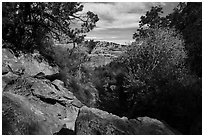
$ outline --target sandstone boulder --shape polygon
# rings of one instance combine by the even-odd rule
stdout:
[[[22,76],[17,79],[10,85],[5,88],[3,94],[7,94],[15,96],[15,100],[19,100],[18,107],[12,108],[13,106],[10,107],[15,110],[11,111],[10,112],[10,108],[6,103],[12,104],[13,98],[3,102],[3,119],[7,119],[4,121],[10,123],[9,128],[3,127],[4,134],[54,134],[60,132],[62,128],[65,129],[70,130],[74,132],[75,126],[75,122],[78,115],[79,107],[83,106],[71,92],[66,89],[55,81],[53,83],[48,80],[44,79],[38,79],[31,77],[26,77]],[[45,123],[45,132],[40,130],[35,132],[25,131],[14,132],[15,128],[20,131],[17,126],[14,127],[11,125],[13,120],[8,118],[6,118],[7,114],[13,113],[17,112],[21,110],[23,108],[21,112],[18,117],[19,121],[21,121],[22,126],[26,128],[26,123],[23,117],[26,119],[33,117],[37,119],[39,123]],[[17,121],[14,120],[13,124],[18,125]],[[78,105],[75,105],[76,103],[73,102],[78,102]],[[27,112],[29,112],[29,116],[27,116]],[[58,81],[58,83],[63,83],[59,81]],[[6,100],[4,96],[3,100]],[[31,127],[33,126],[31,122]]]
[[[31,110],[31,105],[24,97],[10,93],[4,93],[2,99],[2,134],[4,135],[8,134],[15,135],[26,135],[31,134],[35,135],[40,134],[51,134],[51,132],[48,123],[44,121],[43,116],[42,118],[41,114],[34,114],[36,113]]]
[[[155,119],[152,119],[147,117],[135,119],[130,119],[129,121],[126,117],[121,118],[117,116],[110,114],[107,112],[93,108],[89,108],[85,106],[83,106],[80,110],[80,112],[76,122],[76,134],[81,135],[146,135],[172,135],[175,133],[166,127],[168,126],[165,125],[161,122]]]

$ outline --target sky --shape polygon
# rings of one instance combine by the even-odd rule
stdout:
[[[96,24],[96,26],[92,31],[88,33],[85,39],[91,39],[103,41],[108,41],[117,43],[122,44],[127,44],[133,41],[132,36],[134,32],[136,32],[137,29],[139,25],[140,17],[146,14],[146,12],[150,10],[152,6],[161,5],[163,8],[163,12],[164,10],[163,16],[164,16],[172,12],[175,7],[177,6],[178,2],[86,2],[88,3],[83,3],[84,7],[84,12],[91,11],[98,15],[99,19],[99,20]]]

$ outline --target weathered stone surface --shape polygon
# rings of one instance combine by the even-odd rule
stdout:
[[[6,66],[3,62],[2,64],[2,75],[3,75],[7,74],[10,70],[7,65]]]
[[[6,82],[2,80],[2,92],[5,87],[6,87],[7,83]]]
[[[49,134],[51,134],[58,133],[62,128],[62,127],[73,131],[75,128],[75,122],[78,114],[79,108],[73,105],[72,106],[72,102],[77,101],[80,103],[71,93],[61,85],[62,86],[58,88],[59,85],[55,85],[48,80],[44,79],[38,79],[30,77],[23,77],[23,76],[15,80],[15,82],[4,89],[4,94],[10,94],[15,95],[21,98],[25,98],[19,106],[19,107],[23,107],[23,104],[30,107],[26,107],[25,109],[26,113],[27,111],[32,112],[32,115],[36,116],[34,115],[40,116],[44,122],[48,124],[49,130]],[[9,108],[3,108],[6,110]],[[14,132],[10,134],[16,134]],[[27,133],[25,134],[31,134],[29,133],[31,132]],[[40,132],[39,134],[44,134]],[[8,131],[8,132],[12,132],[13,131]],[[5,134],[9,134],[7,132]],[[65,125],[65,127],[62,126]],[[10,120],[9,118],[8,121]]]
[[[76,122],[76,134],[81,135],[89,135],[87,134],[94,135],[100,134],[103,135],[131,135],[135,134],[140,135],[146,134],[147,135],[164,135],[175,134],[170,130],[161,122],[155,119],[147,118],[149,117],[139,118],[135,120],[129,120],[126,118],[121,118],[119,117],[97,109],[91,108],[85,106],[80,109],[80,112]]]
[[[64,87],[64,82],[59,80],[56,80],[51,83],[54,84],[56,87],[57,85],[57,87],[60,91],[64,93],[63,96],[64,97],[68,99],[75,99],[76,98],[73,94],[73,93],[69,91],[69,90]]]
[[[49,127],[47,124],[40,115],[35,114],[31,109],[29,103],[24,97],[9,93],[5,93],[3,94],[2,103],[2,133],[3,135],[8,134],[18,135],[39,134],[51,134]]]
[[[51,75],[59,72],[58,68],[56,67],[51,67],[39,54],[35,54],[29,55],[31,54],[25,54],[27,55],[23,55],[19,58],[21,62],[25,69],[25,73],[29,75],[35,75],[40,72],[42,72],[46,75]],[[40,58],[42,59],[39,59]]]
[[[2,75],[2,89],[4,89],[6,85],[15,80],[19,77],[18,75],[11,73],[13,72],[11,72],[6,73],[8,74]]]
[[[8,66],[12,69],[12,71],[15,73],[22,74],[20,75],[25,74],[30,76],[35,75],[40,72],[42,72],[48,75],[54,74],[59,72],[58,68],[57,67],[53,67],[49,66],[49,64],[43,59],[40,60],[39,58],[43,58],[38,54],[31,54],[21,55],[21,56],[17,58],[10,50],[6,49],[2,49],[2,57],[3,67],[5,71]]]
[[[12,60],[15,59],[13,60],[17,59],[14,54],[10,49],[2,48],[2,59],[5,60]]]
[[[18,58],[16,57],[15,56],[11,50],[7,49],[2,49],[2,66],[3,70],[12,71],[14,73],[21,74],[25,69],[22,65],[22,64]]]
[[[159,120],[147,117],[138,117],[137,120],[140,121],[139,131],[141,131],[138,133],[147,134],[156,134],[160,135],[165,134],[170,135],[175,133],[168,128],[170,126],[166,125],[160,121]]]
[[[63,92],[63,98],[68,99],[66,100],[74,106],[78,108],[80,108],[84,105],[74,96],[74,94],[64,87],[64,82],[59,80],[56,80],[51,83],[54,84],[56,86],[57,86],[58,89],[62,92]]]
[[[65,129],[66,128],[73,131],[75,130],[75,122],[77,118],[79,110],[79,108],[73,106],[69,106],[66,110],[66,114],[67,114],[66,118],[64,118],[61,122],[65,125]]]

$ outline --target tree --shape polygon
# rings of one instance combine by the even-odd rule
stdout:
[[[91,54],[92,50],[96,47],[97,43],[97,42],[93,40],[89,40],[88,42],[87,40],[88,53]]]
[[[137,103],[142,100],[148,100],[143,97],[150,97],[154,98],[161,90],[161,89],[165,89],[165,86],[174,81],[180,81],[186,73],[185,64],[185,60],[187,56],[185,51],[184,42],[181,36],[175,29],[165,28],[150,28],[149,31],[150,33],[146,34],[150,37],[140,38],[141,44],[133,44],[124,55],[117,60],[124,66],[126,66],[128,73],[125,86],[128,90],[129,98],[129,103],[130,110],[134,110],[134,105],[136,101]]]
[[[185,41],[185,47],[188,52],[188,58],[187,60],[191,70],[193,73],[200,77],[202,76],[202,3],[200,2],[190,2],[188,3],[179,3],[177,7],[174,9],[173,13],[170,14],[166,17],[172,22],[168,25],[171,27],[174,27],[181,32]]]
[[[41,42],[49,36],[50,37],[59,41],[64,37],[70,42],[78,43],[83,40],[85,34],[91,30],[95,27],[95,23],[99,20],[97,15],[89,11],[85,14],[82,13],[83,7],[82,3],[72,2],[65,3],[61,2],[3,2],[2,7],[3,10],[2,15],[3,20],[2,23],[3,41],[13,44],[12,49],[16,51],[18,50],[27,51],[32,51],[35,49],[40,49]]]
[[[166,18],[165,17],[161,17],[161,15],[163,12],[162,8],[159,4],[159,6],[153,6],[150,11],[147,11],[145,16],[141,16],[140,18],[141,20],[139,22],[139,28],[138,28],[136,33],[133,34],[133,39],[137,39],[139,37],[143,37],[147,36],[148,32],[148,29],[151,28],[159,27],[163,27],[167,26],[168,22]]]
[[[162,17],[161,14],[163,13],[162,8],[161,6],[156,6],[152,7],[150,11],[147,11],[145,16],[141,16],[141,19],[139,23],[140,23],[136,33],[133,34],[133,39],[139,40],[137,39],[140,37],[148,37],[149,32],[150,28],[161,27],[165,27],[176,28],[176,30],[182,34],[185,41],[185,48],[188,52],[187,64],[188,64],[191,71],[195,74],[200,77],[202,76],[202,3],[200,2],[191,2],[187,3],[183,2],[181,2],[176,6],[178,7],[174,8],[173,12],[166,16],[167,17]]]

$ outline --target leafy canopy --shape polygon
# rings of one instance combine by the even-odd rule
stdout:
[[[83,7],[82,3],[73,2],[69,2],[65,3],[61,2],[3,2],[2,5],[3,12],[2,13],[3,21],[2,25],[3,39],[4,42],[8,42],[14,45],[12,48],[15,50],[23,50],[30,51],[28,50],[38,49],[42,40],[43,40],[48,36],[55,39],[59,41],[65,39],[70,42],[78,43],[82,41],[86,33],[92,30],[96,25],[96,23],[99,19],[97,15],[92,12],[88,11],[86,14],[82,13]]]
[[[171,28],[175,28],[176,30],[182,34],[185,42],[185,49],[187,50],[188,54],[187,62],[192,72],[193,73],[200,77],[202,76],[202,3],[200,2],[189,2],[187,3],[181,2],[176,6],[178,7],[174,8],[173,12],[166,16],[166,17],[162,16],[163,11],[161,6],[156,6],[152,7],[150,11],[147,11],[145,15],[140,17],[139,27],[135,33],[133,35],[133,39],[137,40],[140,38],[149,37],[148,33],[149,34],[151,30],[151,28],[157,28],[155,27],[162,28],[167,27]]]

